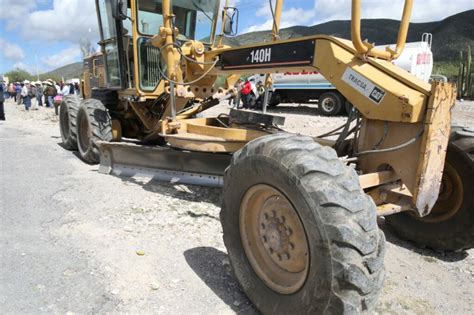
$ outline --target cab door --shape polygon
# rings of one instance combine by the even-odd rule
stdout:
[[[116,35],[123,32],[122,21],[114,18],[113,15],[113,9],[112,0],[96,0],[96,4],[100,30],[101,41],[99,42],[104,56],[106,72],[106,84],[107,88],[125,88],[126,82],[125,78],[124,59],[123,40],[122,36],[118,36]]]

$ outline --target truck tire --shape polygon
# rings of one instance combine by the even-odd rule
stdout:
[[[315,143],[311,138],[286,134],[276,134],[256,139],[234,154],[230,165],[225,174],[222,209],[220,216],[223,229],[223,237],[235,275],[249,298],[263,314],[274,314],[369,313],[373,310],[384,280],[383,260],[386,241],[376,222],[376,209],[372,200],[362,192],[356,172],[339,161],[334,150]]]
[[[269,97],[268,106],[269,108],[273,108],[279,105],[281,101],[281,98],[278,92],[274,91],[270,91],[269,93]]]
[[[402,213],[386,217],[387,222],[401,238],[411,241],[421,246],[425,246],[433,249],[449,251],[455,251],[469,249],[474,247],[474,196],[473,192],[474,182],[474,131],[461,128],[453,128],[450,139],[439,198],[432,211],[428,216],[420,218],[410,213]]]
[[[61,104],[59,114],[59,118],[60,132],[63,146],[65,149],[74,151],[77,150],[77,114],[79,106],[79,101],[78,97],[73,95],[69,95],[64,97]]]
[[[80,156],[86,163],[93,164],[99,163],[99,151],[97,145],[96,146],[97,141],[112,141],[113,137],[112,132],[112,121],[109,113],[101,101],[94,99],[87,99],[82,102],[78,110],[77,117],[77,125],[78,129],[77,136],[78,147]]]
[[[318,103],[318,108],[320,113],[325,116],[333,116],[338,114],[344,109],[344,100],[342,96],[338,93],[334,92],[327,92],[322,94],[319,98]]]

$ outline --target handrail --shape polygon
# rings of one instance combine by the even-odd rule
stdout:
[[[387,46],[385,51],[377,49],[371,44],[361,39],[361,0],[352,0],[352,11],[351,34],[353,44],[357,51],[360,55],[376,57],[377,58],[389,60],[394,60],[400,56],[405,46],[413,4],[413,0],[405,0],[405,2],[402,17],[398,34],[396,46],[394,50]]]

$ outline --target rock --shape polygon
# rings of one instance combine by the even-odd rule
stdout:
[[[225,259],[222,259],[221,263],[223,266],[227,266],[230,265],[229,259],[227,258],[223,258]]]
[[[136,253],[138,256],[144,256],[145,255],[145,251],[143,250],[137,250]]]
[[[119,291],[118,289],[113,289],[112,291],[111,289],[111,294],[116,295],[120,292]]]
[[[159,284],[155,282],[152,282],[150,285],[151,289],[154,290],[158,290],[159,288]]]
[[[236,300],[233,302],[234,307],[235,306],[240,306],[241,302]]]
[[[122,229],[126,232],[133,232],[133,228],[129,226],[126,226]]]

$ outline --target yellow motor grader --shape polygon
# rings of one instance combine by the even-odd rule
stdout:
[[[352,0],[352,42],[323,34],[287,40],[280,40],[279,29],[283,0],[269,1],[273,19],[272,37],[263,43],[236,47],[225,46],[223,38],[237,34],[239,10],[217,0],[96,0],[102,52],[84,59],[83,97],[66,96],[60,108],[60,128],[64,147],[77,151],[87,163],[100,163],[100,172],[126,176],[146,173],[156,178],[200,185],[223,186],[221,219],[224,240],[236,278],[255,306],[264,313],[351,313],[372,311],[384,281],[383,263],[385,240],[377,225],[376,216],[386,216],[386,220],[401,237],[422,245],[444,250],[462,250],[474,246],[474,133],[466,127],[451,127],[451,110],[455,103],[456,88],[451,84],[424,82],[392,64],[404,49],[413,1],[406,0],[396,47],[379,50],[361,38],[361,0]],[[242,74],[269,73],[320,71],[354,107],[343,126],[316,138],[284,132],[284,118],[266,113],[268,87],[261,111],[232,109],[215,117],[202,118],[201,112],[236,94],[236,81]],[[225,87],[215,87],[217,76],[226,76]],[[266,86],[271,86],[271,76],[267,75]]]

